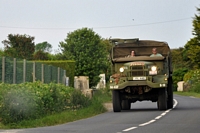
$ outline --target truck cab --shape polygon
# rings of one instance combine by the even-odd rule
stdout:
[[[172,78],[172,73],[171,54],[170,49],[167,43],[158,41],[150,40],[139,40],[138,38],[132,39],[123,39],[115,38],[110,40],[112,44],[112,49],[110,55],[112,64],[111,68],[112,74],[110,77],[110,88],[112,91],[113,112],[119,112],[122,110],[130,110],[131,104],[137,101],[141,101],[148,100],[153,102],[157,102],[157,106],[159,110],[165,110],[173,107],[173,101]],[[157,48],[157,50],[162,56],[154,57],[150,57],[153,48]],[[131,51],[135,51],[135,56],[129,56]]]

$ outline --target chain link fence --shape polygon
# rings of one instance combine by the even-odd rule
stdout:
[[[44,64],[37,62],[32,61],[28,61],[24,59],[19,59],[8,57],[0,57],[0,82],[12,84],[17,84],[27,82],[31,82],[40,81],[44,83],[48,83],[52,82],[66,84],[66,75],[65,77],[66,71],[58,67],[53,66]]]

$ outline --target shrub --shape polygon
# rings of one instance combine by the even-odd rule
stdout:
[[[77,109],[89,106],[91,103],[91,101],[88,97],[84,96],[82,92],[78,90],[74,90],[71,95],[70,100],[71,105],[72,109]]]
[[[6,90],[1,91],[2,93],[1,101],[0,114],[1,117],[3,122],[6,123],[21,121],[21,120],[35,118],[37,117],[37,98],[33,91],[32,91],[28,89],[24,86],[19,86],[19,87],[15,85],[10,85],[10,87]],[[17,88],[21,87],[20,88],[20,89]]]
[[[189,90],[191,92],[193,92],[200,93],[200,83],[196,83],[194,84],[193,84]]]
[[[186,68],[179,68],[181,69],[177,69],[177,70],[173,72],[173,77],[172,75],[173,81],[173,85],[176,89],[177,88],[177,84],[179,81],[183,81],[183,76],[184,78],[185,73],[187,73],[188,69]]]
[[[34,82],[34,83],[12,84],[0,84],[0,95],[1,93],[0,100],[0,116],[2,120],[3,123],[14,123],[22,120],[33,119],[38,118],[42,116],[51,114],[65,110],[70,109],[70,99],[72,95],[71,95],[74,90],[73,88],[67,87],[63,85],[59,84],[52,83],[48,84],[43,84],[40,82]]]

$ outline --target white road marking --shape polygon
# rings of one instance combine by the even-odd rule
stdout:
[[[129,128],[124,130],[122,130],[126,132],[127,131],[128,131],[138,128],[136,127],[133,127]]]
[[[166,115],[166,112],[165,112],[160,115],[162,116]]]
[[[173,108],[175,108],[176,107],[178,103],[176,99],[174,99],[174,103]]]
[[[140,126],[144,126],[152,123],[156,121],[156,119],[155,121],[154,119],[150,121],[139,125]]]
[[[169,109],[167,110],[160,115],[156,117],[148,122],[137,125],[141,127],[144,126],[145,126],[154,122],[164,116],[172,110],[173,109]],[[125,132],[136,129],[137,128],[139,127],[132,127],[122,130]],[[176,99],[174,99],[174,103],[173,108],[175,108],[176,107],[178,103]]]
[[[163,116],[158,116],[154,119],[158,119],[157,120],[161,118]]]

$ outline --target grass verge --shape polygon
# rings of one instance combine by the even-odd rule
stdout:
[[[174,94],[185,96],[191,96],[195,97],[200,98],[200,93],[192,92],[174,92]]]
[[[10,123],[5,125],[1,123],[0,124],[0,129],[14,129],[31,128],[40,127],[56,125],[71,122],[82,119],[87,118],[103,113],[107,111],[105,107],[104,108],[103,103],[107,102],[111,100],[111,96],[109,92],[103,91],[98,91],[100,92],[95,92],[95,94],[92,99],[91,105],[90,105],[87,107],[76,110],[71,110],[63,111],[63,112],[47,116],[45,116],[39,119],[29,120],[25,120],[18,123]]]

